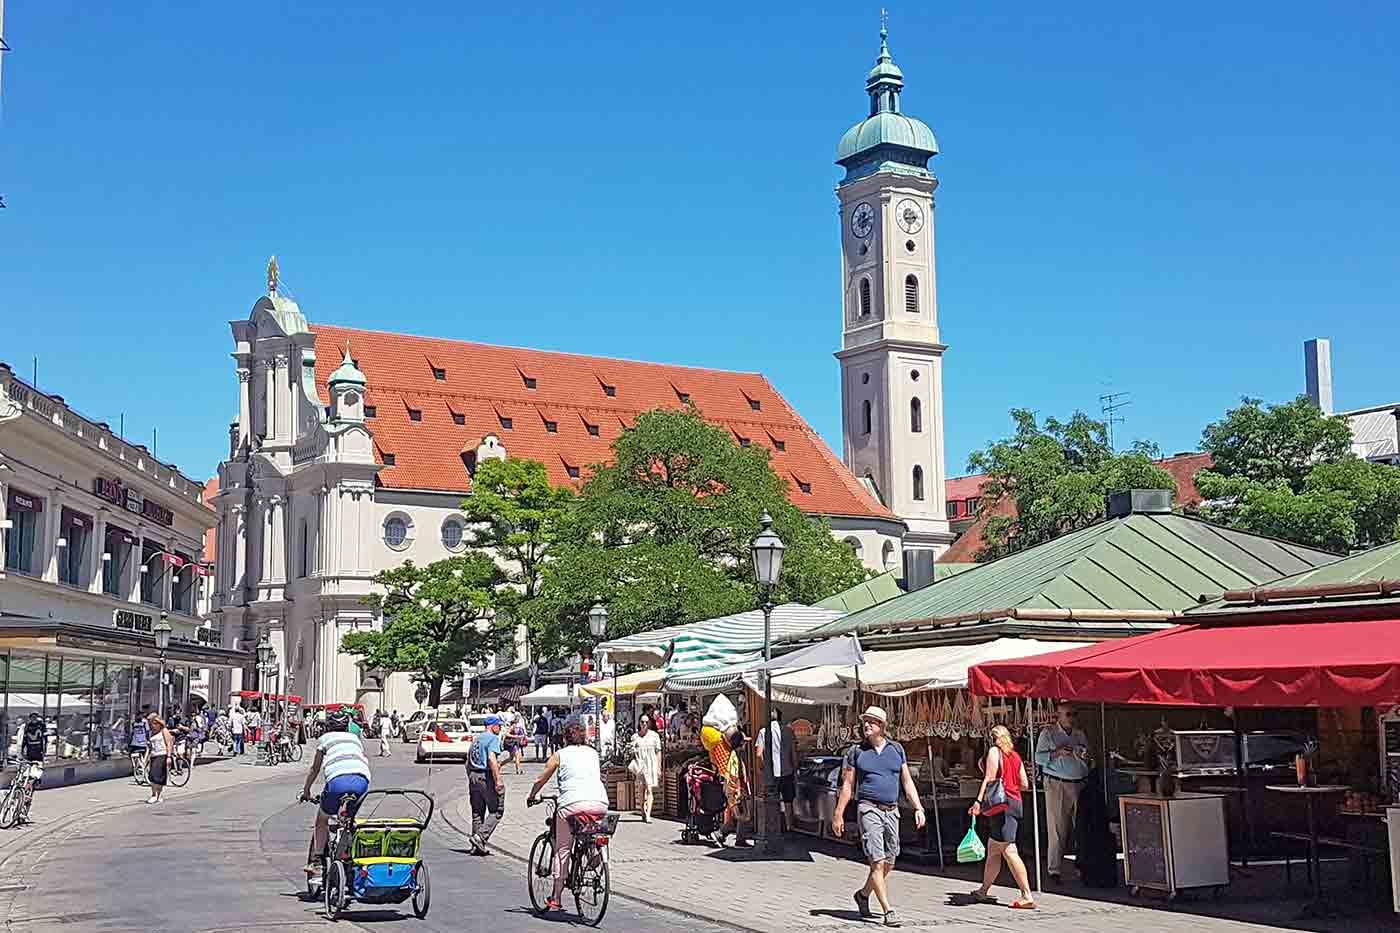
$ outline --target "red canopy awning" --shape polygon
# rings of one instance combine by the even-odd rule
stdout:
[[[245,691],[234,692],[232,696],[244,699],[265,699],[271,701],[283,701],[295,704],[300,704],[304,698],[298,695],[270,694],[265,694],[259,691]]]
[[[1022,659],[982,663],[969,669],[969,689],[976,695],[1059,698],[1066,700],[1201,706],[1350,707],[1400,703],[1400,619],[1259,624],[1203,624],[1179,626],[1150,634]]]

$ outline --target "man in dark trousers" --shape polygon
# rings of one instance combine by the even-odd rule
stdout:
[[[505,808],[505,787],[499,763],[503,750],[500,736],[503,723],[499,717],[492,715],[486,719],[486,731],[473,740],[467,761],[470,800],[473,816],[473,831],[469,839],[474,855],[485,855],[490,837],[503,817]]]

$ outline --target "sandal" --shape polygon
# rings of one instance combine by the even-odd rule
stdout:
[[[1018,898],[1009,905],[1012,909],[1028,910],[1035,909],[1037,906],[1033,900],[1026,900]]]
[[[558,911],[562,911],[563,907],[561,902],[551,898],[546,900],[544,910],[544,912]]]

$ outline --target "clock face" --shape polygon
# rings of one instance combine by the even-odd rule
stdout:
[[[869,202],[861,202],[853,210],[851,216],[851,232],[857,239],[865,239],[869,237],[873,229],[875,213]]]
[[[921,230],[924,220],[922,211],[917,203],[910,199],[903,199],[896,207],[896,218],[899,225],[907,234],[914,234]]]

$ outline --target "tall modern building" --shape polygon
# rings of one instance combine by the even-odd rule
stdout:
[[[931,562],[954,540],[946,515],[942,383],[942,355],[946,349],[939,338],[935,254],[934,195],[939,183],[927,163],[939,150],[928,125],[902,111],[903,74],[892,59],[882,27],[879,57],[866,79],[869,115],[846,131],[839,144],[836,161],[847,172],[836,190],[841,208],[843,306],[841,372],[845,464],[875,496],[907,524],[903,545],[906,580],[916,584],[932,580]]]

